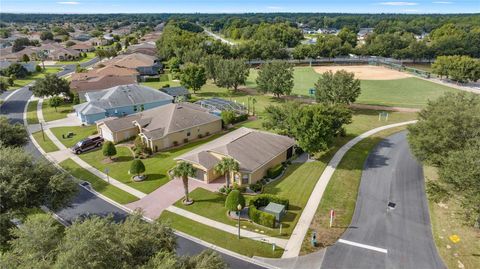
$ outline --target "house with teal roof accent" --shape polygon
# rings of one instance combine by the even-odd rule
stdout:
[[[86,93],[85,96],[86,102],[75,106],[74,109],[78,118],[85,124],[92,124],[99,120],[110,117],[121,117],[157,107],[172,103],[174,98],[171,96],[161,91],[145,86],[137,84],[131,84],[127,85],[122,85],[113,87],[99,91]]]

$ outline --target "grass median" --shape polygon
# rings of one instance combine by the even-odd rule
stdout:
[[[82,180],[87,181],[91,184],[94,190],[111,199],[121,204],[125,204],[133,202],[139,199],[138,198],[110,184],[83,168],[72,160],[68,159],[60,163],[59,165],[66,170],[71,174],[78,179]]]
[[[38,124],[39,122],[37,115],[37,110],[38,100],[33,100],[35,101],[30,101],[27,106],[27,124]]]
[[[42,131],[39,131],[32,134],[35,140],[46,153],[51,152],[58,151],[59,149],[50,139],[46,134],[42,134]]]
[[[283,253],[283,249],[277,246],[274,252],[271,244],[261,242],[246,238],[238,239],[236,235],[228,233],[194,221],[176,214],[165,210],[160,217],[160,219],[170,225],[174,229],[188,234],[207,242],[240,254],[251,257],[256,256],[275,258],[280,258]]]
[[[49,103],[49,99],[45,99],[42,104],[42,111],[44,119],[47,122],[61,119],[66,118],[69,113],[73,112],[72,103],[63,103],[59,106],[56,108],[50,106]]]

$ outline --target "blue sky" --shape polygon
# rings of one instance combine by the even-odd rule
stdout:
[[[480,13],[480,0],[413,0],[395,1],[381,0],[377,1],[373,0],[285,0],[278,1],[264,0],[135,0],[61,0],[0,0],[0,12],[30,13],[195,13],[221,13],[268,12],[335,12],[358,13]]]

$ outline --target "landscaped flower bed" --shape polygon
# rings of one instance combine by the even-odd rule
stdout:
[[[249,209],[248,213],[250,220],[258,224],[271,228],[275,228],[276,221],[275,220],[275,216],[269,213],[264,212],[258,209],[261,207],[265,207],[271,202],[284,205],[286,210],[288,210],[289,204],[289,200],[280,198],[276,196],[268,194],[262,194],[257,196],[249,201]]]

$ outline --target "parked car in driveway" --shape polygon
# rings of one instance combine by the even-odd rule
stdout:
[[[103,137],[98,136],[97,137],[89,138],[84,139],[78,142],[71,148],[72,152],[76,154],[80,154],[86,151],[96,148],[101,147],[104,141]]]

